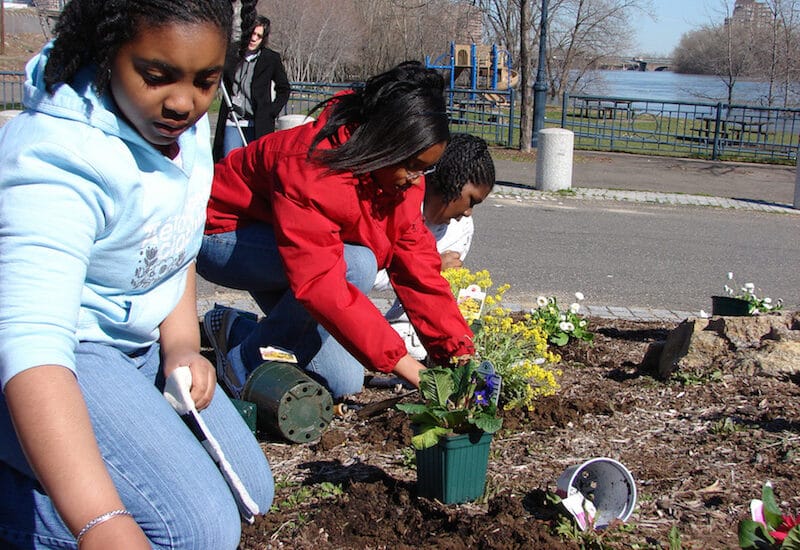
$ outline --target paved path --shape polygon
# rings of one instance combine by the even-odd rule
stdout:
[[[629,203],[760,211],[777,215],[800,216],[800,210],[792,208],[795,180],[795,167],[716,162],[608,153],[580,153],[575,154],[573,169],[573,187],[564,193],[571,198],[584,201],[619,201]],[[491,197],[538,202],[558,202],[566,198],[561,194],[534,190],[535,163],[496,159],[498,183]],[[612,305],[587,305],[584,310],[589,316],[638,320],[663,320],[678,321],[691,316],[698,316],[702,312],[652,308],[642,309]],[[199,288],[198,309],[201,315],[217,302],[253,311],[259,310],[246,293],[222,288],[200,280]],[[371,297],[383,312],[389,307],[392,295],[384,292]],[[513,304],[506,304],[513,308],[522,308]]]

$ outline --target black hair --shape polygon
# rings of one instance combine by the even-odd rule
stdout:
[[[167,0],[71,0],[64,8],[55,27],[56,38],[45,68],[44,78],[48,92],[52,93],[57,84],[71,82],[82,67],[92,64],[96,65],[97,69],[93,84],[98,93],[104,92],[109,83],[111,66],[120,47],[135,37],[141,25],[161,26],[178,22],[215,24],[229,42],[233,23],[233,0],[183,0],[179,2]],[[249,12],[255,13],[255,0],[242,0],[242,20],[250,19]]]
[[[266,40],[270,33],[271,23],[270,19],[264,16],[258,15],[256,19],[255,27],[260,26],[264,27],[264,39]]]
[[[444,203],[449,203],[455,200],[461,195],[463,187],[469,182],[477,186],[486,186],[491,190],[495,183],[495,167],[486,141],[479,137],[468,134],[459,133],[452,135],[451,139],[441,158],[436,164],[436,170],[426,177],[426,185],[433,191],[441,196]]]
[[[353,88],[353,93],[339,95],[320,103],[315,109],[329,105],[330,111],[327,121],[315,137],[309,151],[309,157],[320,162],[334,171],[351,171],[358,176],[377,169],[407,161],[435,144],[449,140],[448,119],[445,106],[443,77],[435,70],[426,68],[418,62],[409,61],[368,79],[364,85]],[[340,142],[338,132],[342,126],[350,127],[352,134],[344,143]],[[317,144],[327,139],[334,148],[327,150],[316,150]]]
[[[261,46],[264,47],[270,28],[270,21],[266,17],[258,15],[256,10],[257,0],[242,0],[242,7],[240,12],[241,22],[240,26],[241,34],[238,44],[237,53],[239,59],[243,59],[246,55],[251,35],[257,26],[264,25],[264,41]]]

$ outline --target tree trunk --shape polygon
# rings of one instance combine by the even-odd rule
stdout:
[[[520,136],[519,151],[530,152],[531,148],[533,120],[532,115],[533,104],[532,97],[532,86],[530,82],[531,67],[530,58],[530,46],[529,41],[530,37],[531,17],[530,0],[520,0],[520,94],[521,98],[520,105]]]

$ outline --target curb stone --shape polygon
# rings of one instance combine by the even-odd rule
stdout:
[[[612,319],[621,319],[635,321],[674,321],[679,322],[690,317],[700,317],[700,312],[693,312],[662,309],[634,308],[598,305],[582,305],[583,313],[589,317]],[[260,314],[260,309],[248,293],[216,286],[205,283],[214,288],[209,292],[198,291],[197,307],[200,321],[206,312],[213,308],[216,303],[231,307]],[[371,296],[371,300],[381,312],[386,312],[393,303],[393,298]],[[513,311],[525,311],[529,309],[519,304],[505,304]]]
[[[532,188],[497,185],[491,197],[501,199],[516,199],[518,203],[524,200],[558,201],[570,199],[601,200],[608,200],[656,204],[716,207],[725,209],[748,210],[788,214],[800,215],[800,210],[787,205],[757,201],[675,193],[661,193],[649,191],[636,191],[594,188],[571,188],[568,193],[563,193],[537,190]]]

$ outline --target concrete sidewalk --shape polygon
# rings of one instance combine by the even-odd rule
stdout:
[[[795,183],[795,167],[707,161],[610,153],[576,152],[574,156],[572,188],[568,192],[573,198],[591,201],[619,201],[693,207],[755,210],[773,214],[800,215],[800,209],[792,208]],[[521,201],[558,201],[563,198],[560,193],[535,191],[535,163],[504,159],[505,151],[494,154],[498,183],[491,197],[513,197]],[[635,320],[658,320],[679,321],[691,316],[699,316],[701,312],[676,311],[665,309],[633,309],[622,306],[586,306],[585,313],[593,317]],[[202,315],[217,303],[255,312],[261,311],[246,292],[227,289],[200,280],[198,286],[198,312]],[[377,307],[385,312],[390,307],[393,296],[390,291],[370,295]],[[513,304],[505,304],[513,309],[521,309]]]
[[[665,204],[706,206],[788,213],[800,213],[793,208],[796,168],[792,166],[724,162],[613,153],[580,151],[574,153],[572,189],[577,197],[589,199],[612,200]],[[548,196],[555,199],[557,195],[535,191],[535,162],[524,162],[495,158],[498,186],[497,191],[536,197],[545,200]],[[506,153],[498,152],[494,155],[501,158]]]

